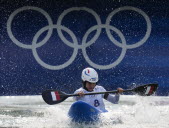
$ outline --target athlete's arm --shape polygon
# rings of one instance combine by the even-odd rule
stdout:
[[[82,91],[75,91],[74,94],[79,94],[79,96],[75,96],[72,98],[76,101],[77,101],[82,97],[84,96],[84,92]]]
[[[112,103],[117,104],[118,104],[120,96],[119,94],[115,94],[115,95],[108,94],[106,99],[106,96],[105,98],[106,100]]]
[[[120,96],[120,93],[124,92],[123,91],[123,89],[122,88],[118,88],[117,91],[119,92],[114,95],[111,95],[107,93],[104,94],[104,99],[105,99],[112,103],[117,104],[118,104]]]

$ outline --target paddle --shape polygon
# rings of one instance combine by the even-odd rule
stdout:
[[[55,90],[47,90],[43,92],[42,95],[43,98],[46,103],[50,105],[57,104],[61,102],[62,102],[69,97],[74,96],[80,96],[77,94],[67,94],[63,92]],[[124,90],[123,92],[134,92],[139,95],[144,96],[149,96],[153,94],[156,90],[158,86],[158,84],[147,84],[145,85],[144,85],[131,89]],[[112,90],[114,91],[99,92],[87,93],[83,95],[93,95],[98,94],[113,93],[118,93],[118,91],[116,90]]]

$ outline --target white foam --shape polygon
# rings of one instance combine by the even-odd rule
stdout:
[[[149,97],[131,96],[121,96],[119,104],[114,105],[106,101],[105,100],[106,107],[109,112],[102,114],[100,123],[94,124],[78,124],[72,123],[67,115],[70,105],[73,103],[72,98],[69,98],[65,101],[59,104],[55,105],[48,105],[42,100],[41,96],[14,96],[10,97],[0,97],[0,127],[18,127],[31,128],[29,127],[36,128],[45,128],[43,127],[52,128],[74,128],[83,127],[87,128],[88,127],[115,128],[169,128],[169,97],[157,97],[153,96]]]

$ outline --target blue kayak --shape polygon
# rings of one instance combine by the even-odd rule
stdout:
[[[101,112],[99,110],[92,106],[82,101],[78,101],[74,103],[73,103],[70,108],[68,114],[70,118],[71,118],[73,122],[78,122],[80,123],[85,122],[89,123],[87,122],[94,122],[99,120],[99,116]]]

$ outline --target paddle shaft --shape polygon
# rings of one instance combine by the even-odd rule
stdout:
[[[67,94],[63,92],[56,90],[47,90],[43,92],[42,95],[43,98],[46,103],[51,105],[60,103],[62,102],[69,97],[74,96],[79,96],[79,94]],[[148,84],[140,86],[139,86],[135,88],[131,89],[123,90],[123,92],[133,92],[139,95],[144,96],[149,96],[153,94],[156,90],[158,86],[158,84]],[[114,93],[118,93],[118,90],[114,90],[112,91],[100,92],[96,92],[86,93],[83,95],[92,95],[101,94]]]
[[[83,95],[92,95],[99,94],[112,93],[118,93],[118,91],[117,90],[113,90],[113,91],[100,92],[86,93]],[[79,96],[79,94],[67,94],[68,97],[75,96]],[[128,90],[123,90],[123,92],[130,92],[135,90],[132,89],[126,89]]]

